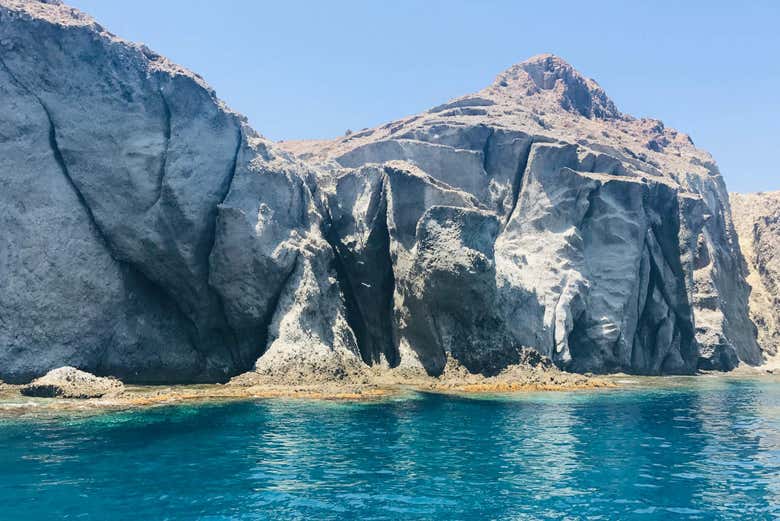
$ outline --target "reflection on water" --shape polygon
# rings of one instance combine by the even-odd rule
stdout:
[[[495,397],[446,397],[424,394],[372,404],[303,402],[278,400],[172,407],[68,419],[0,420],[0,519],[400,519],[773,519],[780,516],[780,381],[752,379],[689,379],[682,385],[584,393],[548,393]]]

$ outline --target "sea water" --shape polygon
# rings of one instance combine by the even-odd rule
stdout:
[[[703,519],[777,519],[780,514],[780,380],[705,378],[673,380],[674,384],[626,385],[616,390],[481,396],[448,396],[414,393],[369,403],[292,400],[270,400],[181,405],[87,415],[0,417],[0,520],[46,519],[154,520],[163,519],[433,519],[516,520],[557,519],[648,520]]]

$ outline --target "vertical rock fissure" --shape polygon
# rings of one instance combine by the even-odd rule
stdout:
[[[649,254],[650,270],[646,302],[642,314],[642,321],[643,325],[647,323],[648,317],[652,315],[651,303],[654,290],[658,290],[669,310],[667,317],[673,320],[675,332],[680,335],[680,356],[687,365],[695,364],[695,353],[690,351],[695,339],[695,334],[693,326],[687,317],[681,315],[672,296],[668,294],[664,281],[664,276],[655,256]],[[658,324],[654,324],[649,328],[653,330],[651,346],[644,345],[654,358],[659,352],[656,345],[657,333],[655,329]],[[676,280],[682,280],[683,275],[680,269],[675,272]],[[657,373],[663,372],[664,360],[661,360]],[[671,268],[670,264],[665,258],[665,253],[661,250],[662,260]],[[684,305],[688,306],[687,300]]]
[[[374,362],[373,352],[370,350],[366,339],[367,331],[366,321],[362,313],[356,297],[353,291],[345,265],[344,257],[350,255],[340,240],[333,224],[330,212],[326,208],[326,229],[323,234],[332,249],[334,258],[334,268],[345,306],[345,319],[355,335],[361,357],[365,363],[370,364]]]
[[[521,190],[522,182],[525,176],[532,148],[535,142],[533,136],[532,136],[526,148],[520,158],[512,185],[512,196],[510,209],[506,216],[503,224],[504,228],[510,220],[516,208]]]
[[[168,153],[171,136],[171,113],[169,103],[160,88],[159,93],[163,110],[163,137],[164,139],[157,179],[157,192],[156,197],[147,210],[158,204],[162,196],[166,170]]]
[[[238,123],[236,148],[235,147],[229,169],[229,173],[220,190],[221,195],[220,196],[218,205],[223,204],[230,191],[236,173],[240,151],[244,136],[242,128],[240,123]],[[212,248],[213,246],[213,239],[212,241]]]
[[[695,368],[698,357],[698,348],[695,335],[695,317],[689,296],[680,247],[681,218],[679,197],[677,193],[659,186],[659,191],[652,200],[657,204],[656,213],[665,217],[651,224],[650,231],[658,247],[659,259],[650,251],[651,275],[670,310],[670,317],[674,323],[674,328],[680,333],[679,354],[688,369]],[[669,280],[673,285],[672,294],[665,284],[664,263],[671,273]]]
[[[207,242],[206,257],[205,261],[207,269],[206,281],[209,292],[214,296],[220,320],[223,325],[225,340],[225,346],[233,365],[233,372],[237,374],[248,369],[262,353],[265,347],[265,340],[261,338],[249,354],[245,357],[241,346],[240,337],[230,324],[228,318],[224,301],[221,294],[210,284],[211,264],[211,258],[216,242],[216,231],[219,208],[225,201],[230,191],[236,173],[240,151],[243,140],[242,124],[238,121],[236,144],[227,175],[220,188],[218,203],[214,206],[213,213],[209,220],[207,232]],[[268,321],[264,321],[263,326],[267,332]]]
[[[341,241],[329,211],[326,213],[327,227],[324,234],[334,253],[334,266],[345,303],[346,318],[349,325],[355,334],[361,356],[364,362],[370,365],[380,363],[383,357],[391,367],[398,364],[400,357],[395,343],[393,331],[393,296],[395,289],[395,280],[390,253],[390,239],[387,221],[388,215],[387,200],[384,181],[377,196],[381,199],[367,240],[360,255],[356,255]]]
[[[47,118],[49,127],[48,137],[49,145],[51,149],[55,160],[60,170],[88,217],[89,223],[93,230],[96,237],[113,257],[109,242],[102,231],[95,218],[91,209],[86,201],[85,197],[76,185],[69,172],[58,144],[56,134],[56,129],[48,108],[36,96]]]
[[[492,138],[495,133],[495,129],[493,127],[489,127],[489,131],[482,149],[482,166],[484,171],[489,175],[488,169],[489,157],[489,150]]]
[[[389,210],[386,189],[387,179],[382,184],[381,200],[382,204],[377,215],[379,219],[378,228],[374,228],[376,235],[377,250],[385,264],[382,270],[380,289],[380,300],[381,306],[380,317],[382,321],[381,335],[383,340],[384,352],[387,361],[390,366],[396,366],[400,361],[400,355],[396,346],[393,330],[393,298],[395,290],[395,275],[392,262],[390,236],[388,222],[388,214]],[[369,245],[374,244],[373,233],[369,237]]]
[[[637,278],[639,282],[637,287],[636,304],[636,322],[629,360],[630,365],[633,367],[637,365],[636,361],[638,356],[637,343],[641,342],[640,331],[642,324],[642,318],[644,314],[648,298],[650,298],[650,283],[651,279],[648,272],[647,283],[642,287],[643,276],[641,275],[644,271],[643,267],[645,260],[649,263],[650,254],[646,235],[641,248],[639,270]]]
[[[657,356],[657,341],[658,325],[651,322],[653,314],[652,305],[653,295],[657,288],[663,298],[670,311],[673,312],[669,299],[664,290],[659,269],[651,254],[649,257],[650,265],[650,269],[648,281],[647,296],[640,317],[641,322],[646,332],[646,342],[644,346],[644,352],[649,355],[649,360],[655,360]]]

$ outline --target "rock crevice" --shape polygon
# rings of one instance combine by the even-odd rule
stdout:
[[[392,368],[398,364],[398,354],[394,339],[392,320],[395,282],[390,251],[390,239],[387,221],[386,179],[382,175],[370,194],[364,217],[367,228],[358,237],[345,237],[347,229],[355,226],[355,222],[345,222],[355,218],[354,214],[348,215],[341,213],[340,201],[332,199],[336,206],[337,222],[333,217],[333,212],[328,211],[325,236],[335,253],[335,270],[345,301],[347,321],[354,332],[363,361],[369,365],[384,364]],[[336,197],[349,197],[343,192]],[[345,239],[351,243],[345,245]]]
[[[159,93],[160,99],[163,109],[163,138],[164,140],[162,152],[160,156],[160,164],[158,173],[157,188],[157,195],[154,200],[149,206],[149,208],[153,207],[158,204],[162,195],[166,170],[166,165],[169,145],[171,137],[171,114],[170,107],[164,94],[161,90]]]

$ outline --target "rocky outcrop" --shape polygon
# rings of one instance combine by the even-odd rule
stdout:
[[[354,357],[357,347],[343,319],[343,308],[330,266],[332,254],[320,231],[320,218],[305,180],[308,169],[274,149],[220,102],[200,78],[141,46],[122,41],[81,13],[58,3],[0,1],[0,136],[0,216],[0,376],[10,382],[26,381],[63,364],[136,382],[222,381],[251,367],[267,349],[272,356],[280,345]]]
[[[124,388],[122,382],[113,378],[99,377],[72,367],[62,367],[51,371],[20,389],[21,394],[32,397],[57,398],[72,398],[79,399],[98,398],[108,395],[115,395],[122,392]]]
[[[343,168],[334,194],[328,197],[337,236],[343,207],[353,212],[347,222],[363,222],[363,233],[375,238],[388,236],[388,252],[381,260],[363,255],[364,243],[354,238],[351,227],[335,249],[349,265],[381,266],[381,270],[357,276],[368,287],[385,274],[393,274],[393,325],[369,320],[369,329],[386,331],[398,348],[385,358],[422,366],[430,372],[438,372],[449,354],[474,371],[493,372],[510,362],[521,347],[529,346],[552,358],[559,365],[575,371],[625,371],[650,374],[694,372],[699,369],[731,369],[740,362],[761,363],[754,327],[747,314],[748,289],[724,184],[711,156],[695,148],[689,138],[653,120],[639,120],[620,113],[601,88],[557,57],[545,54],[504,71],[490,87],[411,117],[328,142],[286,142],[281,146],[310,161],[335,162]],[[383,180],[367,181],[380,165],[392,165],[395,160],[414,166],[405,169],[421,188],[393,187],[386,167]],[[388,303],[388,290],[360,299],[359,290],[351,316],[375,316],[377,312],[362,313],[361,301]],[[353,177],[365,178],[357,196],[341,188],[354,185]],[[401,208],[402,226],[394,226],[394,206]],[[388,219],[375,218],[385,210]]]
[[[748,266],[748,282],[752,288],[750,296],[750,315],[758,329],[758,340],[767,361],[775,367],[780,367],[780,192],[768,192],[751,194],[731,194],[731,198],[735,225],[738,232],[742,251]]]
[[[536,57],[502,73],[490,87],[415,116],[328,142],[272,144],[254,132],[241,116],[225,107],[203,80],[144,47],[118,39],[87,16],[58,2],[0,0],[0,253],[0,379],[22,383],[64,364],[131,382],[219,382],[251,369],[255,379],[288,382],[364,378],[368,367],[411,369],[437,375],[456,362],[470,371],[492,376],[523,360],[528,347],[573,371],[624,371],[653,374],[732,368],[740,361],[757,364],[762,360],[747,311],[748,288],[723,181],[709,155],[695,148],[688,137],[651,120],[637,120],[619,112],[600,87],[555,56]]]

